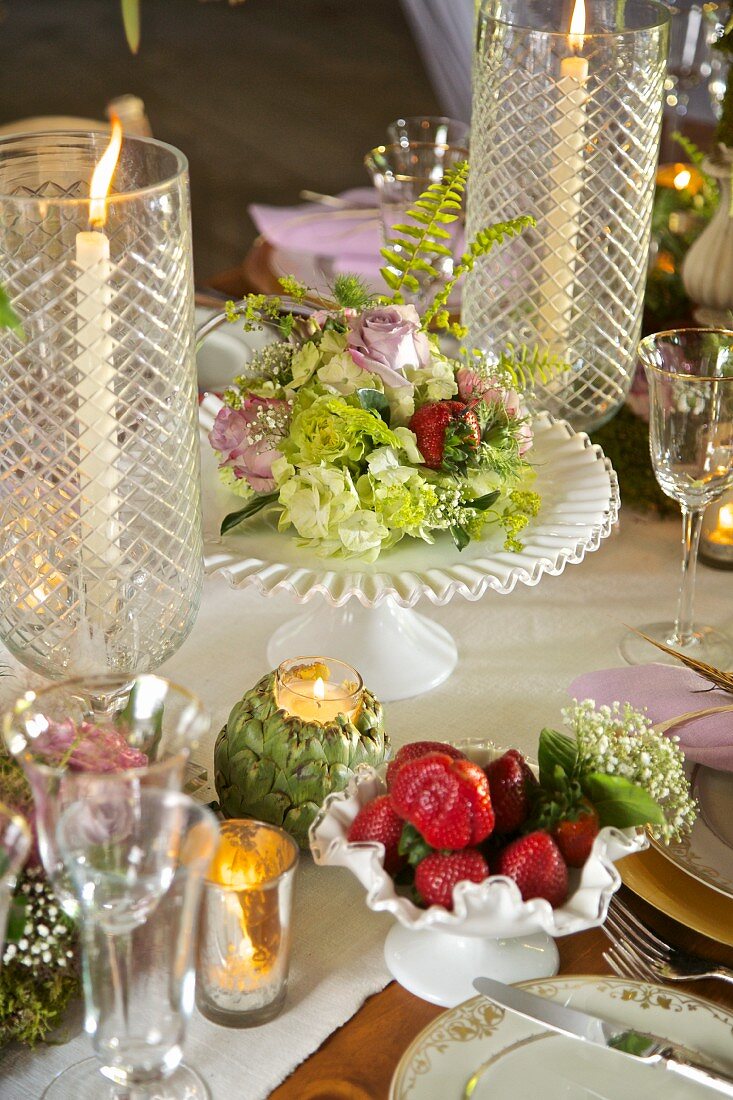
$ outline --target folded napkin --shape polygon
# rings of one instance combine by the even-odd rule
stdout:
[[[598,705],[629,702],[636,708],[646,708],[650,719],[656,723],[692,712],[733,705],[733,695],[711,687],[708,681],[686,668],[653,663],[598,671],[582,675],[573,681],[569,689],[572,696],[578,699],[592,698]],[[733,711],[696,718],[691,718],[671,731],[680,741],[680,747],[688,759],[719,770],[733,771]]]
[[[337,273],[348,272],[362,275],[373,289],[381,293],[385,292],[386,286],[380,276],[382,238],[381,223],[376,192],[371,188],[355,188],[343,192],[337,197],[347,205],[339,207],[308,203],[288,207],[254,204],[247,208],[257,228],[270,244],[285,252],[301,252],[330,258],[333,271]]]

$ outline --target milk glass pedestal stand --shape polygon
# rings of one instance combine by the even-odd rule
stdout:
[[[389,701],[419,695],[445,682],[455,667],[459,653],[453,637],[442,627],[412,609],[422,597],[439,606],[458,596],[475,602],[488,591],[507,595],[519,584],[536,585],[544,575],[559,575],[567,564],[577,564],[608,535],[618,516],[619,498],[617,476],[599,448],[565,424],[544,416],[535,419],[535,447],[530,456],[538,469],[535,486],[543,501],[540,513],[523,534],[525,549],[518,554],[503,551],[501,534],[471,545],[460,554],[447,535],[431,546],[407,539],[372,565],[320,558],[302,549],[290,535],[278,532],[271,512],[222,536],[218,533],[223,516],[241,505],[241,500],[222,487],[217,476],[216,457],[205,438],[222,403],[208,394],[200,409],[205,530],[205,562],[207,573],[224,575],[235,589],[254,585],[264,596],[286,591],[299,603],[314,602],[311,610],[278,628],[267,647],[268,664],[275,666],[285,658],[304,653],[336,653],[356,668],[381,701]]]

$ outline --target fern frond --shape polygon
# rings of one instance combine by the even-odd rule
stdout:
[[[508,344],[505,350],[500,354],[496,369],[506,376],[515,390],[522,392],[538,383],[545,384],[558,373],[571,369],[569,363],[547,349],[541,349],[536,346],[530,350],[525,344],[515,348],[512,344]]]
[[[433,183],[420,196],[407,211],[405,222],[395,225],[381,254],[391,267],[381,269],[382,276],[394,292],[393,302],[402,301],[402,291],[416,291],[420,286],[413,272],[420,272],[436,279],[440,276],[432,261],[451,253],[444,243],[451,235],[444,227],[455,222],[459,216],[468,175],[468,162],[462,162],[446,171],[442,181]]]
[[[453,288],[459,279],[472,270],[477,259],[489,253],[496,243],[502,243],[507,237],[511,238],[522,232],[525,228],[537,224],[531,215],[522,215],[516,218],[490,226],[478,232],[456,266],[450,279],[436,295],[423,317],[422,328],[426,329],[433,323],[444,329],[448,327],[445,321],[447,303]]]

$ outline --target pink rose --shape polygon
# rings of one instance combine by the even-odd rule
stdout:
[[[414,305],[387,305],[366,310],[355,317],[349,319],[348,349],[355,364],[366,371],[376,375],[388,386],[397,388],[411,385],[404,373],[404,367],[427,367],[430,361],[430,346],[428,338],[420,329],[420,319]]]
[[[524,418],[524,422],[519,425],[515,433],[521,457],[532,447],[533,434],[527,411],[522,402],[520,395],[512,389],[507,391],[469,368],[460,368],[456,374],[459,397],[464,401],[483,402],[488,405],[495,404],[502,404],[508,419]]]
[[[289,404],[283,400],[251,396],[246,398],[241,409],[234,409],[225,406],[219,412],[209,435],[210,444],[222,457],[220,468],[231,467],[237,478],[244,479],[255,492],[272,492],[275,488],[275,482],[272,476],[272,465],[281,455],[278,445],[286,433],[289,414]]]

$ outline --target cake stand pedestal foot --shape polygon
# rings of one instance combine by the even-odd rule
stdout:
[[[498,939],[458,935],[432,930],[414,931],[395,923],[386,937],[384,952],[388,969],[399,984],[420,998],[445,1007],[453,1007],[477,995],[472,983],[476,977],[487,976],[508,984],[555,975],[559,967],[559,955],[554,939],[543,932],[518,938]]]
[[[392,701],[420,695],[442,684],[453,673],[458,657],[456,643],[446,629],[413,610],[398,606],[393,600],[386,599],[376,607],[364,607],[357,599],[351,599],[342,608],[334,608],[315,601],[313,609],[281,626],[271,638],[267,648],[269,666],[275,667],[287,658],[316,655],[338,657],[358,670],[367,686],[382,701]]]

